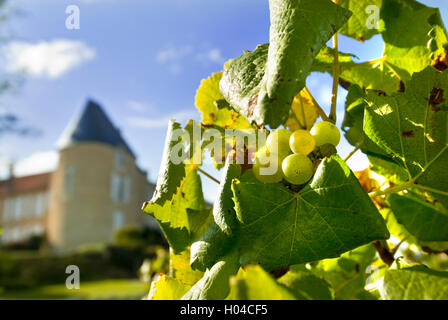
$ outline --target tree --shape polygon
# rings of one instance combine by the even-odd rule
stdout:
[[[412,0],[362,0],[356,1],[304,0],[270,0],[271,27],[269,44],[264,44],[226,63],[223,70],[202,81],[196,95],[196,106],[202,115],[202,123],[190,121],[184,129],[175,120],[170,121],[162,164],[155,194],[144,206],[144,211],[156,218],[171,247],[172,272],[153,283],[150,298],[157,299],[447,299],[448,212],[448,173],[445,168],[448,161],[448,110],[445,97],[448,90],[447,56],[448,38],[439,11]],[[370,168],[362,172],[352,172],[344,160],[334,152],[340,137],[331,133],[332,124],[336,122],[336,98],[339,84],[348,91],[343,129],[346,138],[354,147],[353,153],[359,150],[369,156]],[[375,60],[358,63],[353,60],[354,55],[338,51],[338,32],[361,42],[380,33],[385,43],[384,55]],[[205,206],[199,173],[210,176],[201,169],[203,149],[209,149],[218,168],[222,169],[220,188],[212,210]],[[333,93],[330,113],[326,115],[304,83],[310,72],[327,72],[333,76]],[[266,156],[274,154],[286,179],[261,179],[253,164],[253,158],[259,159],[266,134],[279,136],[275,152],[268,139]],[[290,133],[275,131],[279,127],[309,131],[292,135],[306,137],[314,148],[312,152],[296,141],[292,143],[293,151],[307,150],[305,155],[282,157],[279,148],[287,148]],[[199,271],[202,277],[191,281],[190,275]],[[221,139],[222,145],[217,147],[211,136]],[[316,126],[317,117],[329,123]],[[325,45],[332,37],[334,44],[332,49]],[[238,144],[238,135],[243,136],[243,144]],[[227,129],[233,129],[234,136],[229,137]],[[286,135],[286,147],[280,140]]]

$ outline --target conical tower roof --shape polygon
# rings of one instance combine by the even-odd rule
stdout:
[[[58,142],[58,147],[61,149],[66,148],[76,143],[83,142],[101,142],[116,147],[120,146],[126,149],[133,155],[135,155],[122,137],[120,132],[113,124],[100,105],[92,100],[89,100],[81,113],[73,119],[64,131]]]

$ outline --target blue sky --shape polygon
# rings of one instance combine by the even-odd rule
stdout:
[[[89,97],[101,104],[137,154],[139,165],[149,172],[149,179],[155,181],[160,163],[167,121],[171,116],[183,122],[191,118],[199,120],[200,116],[194,106],[195,92],[201,80],[222,69],[223,62],[268,41],[269,33],[268,0],[135,0],[131,1],[119,0],[17,0],[13,5],[19,12],[11,17],[7,27],[11,40],[4,48],[13,58],[5,68],[11,72],[19,70],[25,66],[31,70],[24,74],[24,81],[21,86],[0,97],[0,112],[13,111],[20,116],[24,125],[31,125],[42,131],[38,137],[26,138],[9,135],[0,137],[0,176],[6,176],[6,161],[16,161],[18,175],[48,170],[55,164],[56,142],[69,121],[84,105]],[[354,52],[362,61],[380,57],[383,46],[381,38],[377,36],[363,44],[344,37],[340,38],[340,50]],[[331,91],[331,78],[324,74],[312,74],[307,81],[307,85],[323,107],[328,108]],[[73,4],[80,8],[80,30],[69,30],[65,27],[66,7]],[[367,165],[364,157],[358,153],[349,162],[353,169],[362,169]],[[434,0],[422,2],[431,6],[442,6],[443,20],[448,21],[447,2]],[[206,197],[211,200],[216,189],[215,183],[203,179]],[[342,156],[348,154],[352,148],[344,140],[338,148]],[[345,91],[340,89],[339,110],[343,110]],[[214,176],[219,177],[219,172],[207,168]]]

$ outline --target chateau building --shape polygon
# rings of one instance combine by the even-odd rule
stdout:
[[[83,111],[70,123],[59,140],[59,161],[57,169],[53,172],[15,178],[12,174],[9,179],[0,182],[0,225],[3,230],[1,241],[5,245],[23,242],[33,235],[44,235],[50,246],[56,249],[71,249],[87,243],[103,243],[111,240],[116,230],[126,225],[140,227],[146,226],[157,228],[154,220],[141,212],[141,204],[151,197],[156,187],[147,181],[147,173],[137,166],[135,155],[103,110],[97,103],[89,100]]]

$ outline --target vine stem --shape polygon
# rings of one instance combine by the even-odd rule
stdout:
[[[344,160],[345,161],[347,161],[361,148],[362,144],[363,143],[359,143],[349,154]]]
[[[339,64],[338,45],[338,33],[336,32],[333,37],[334,60],[333,63],[333,85],[332,90],[331,107],[329,115],[329,119],[334,123],[336,123],[336,113],[337,95],[339,83],[339,78],[340,68]],[[334,4],[339,4],[339,0],[333,0]]]
[[[384,240],[381,240],[373,242],[373,244],[378,252],[378,253],[380,257],[383,261],[385,263],[389,266],[391,266],[395,259],[393,254],[391,253],[386,241]]]
[[[323,109],[321,107],[317,102],[314,97],[311,93],[307,87],[304,88],[304,89],[307,94],[308,94],[316,108],[319,115],[324,121],[330,121],[330,120],[327,116]]]
[[[203,170],[201,168],[197,167],[197,170],[203,174],[210,179],[219,184],[220,184],[220,181],[215,178]]]
[[[446,196],[448,196],[448,192],[446,192],[432,188],[424,186],[418,184],[414,184],[413,186],[419,189],[424,191],[431,192],[439,194]]]
[[[414,186],[414,182],[411,180],[412,181],[408,182],[389,188],[385,190],[379,190],[375,192],[369,193],[369,196],[373,198],[380,196],[388,195],[390,194],[399,192],[410,188]]]

